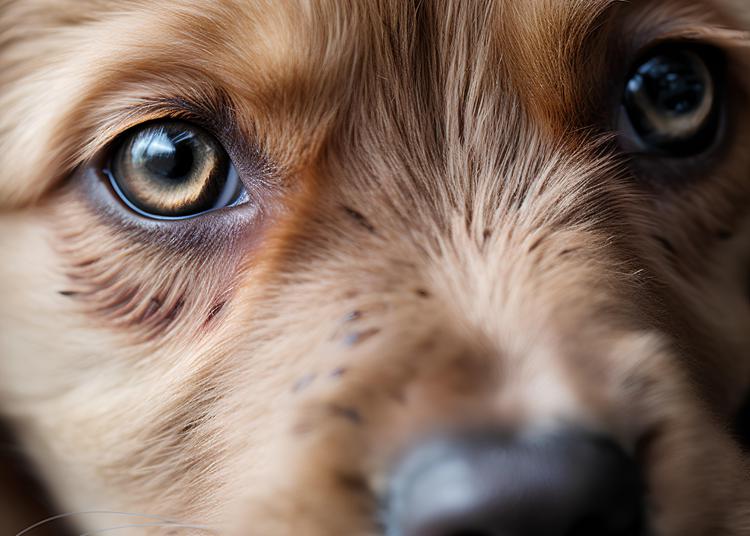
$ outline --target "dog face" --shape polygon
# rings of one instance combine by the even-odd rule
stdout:
[[[507,534],[610,534],[670,536],[746,534],[750,529],[748,463],[733,423],[750,388],[750,305],[747,288],[750,253],[750,124],[746,103],[750,86],[750,12],[742,0],[581,1],[267,2],[252,0],[140,2],[8,0],[0,3],[0,293],[0,409],[62,509],[135,511],[204,526],[218,534],[390,535]],[[80,520],[88,530],[123,523],[91,515]],[[578,486],[609,499],[566,501]],[[165,534],[165,528],[143,526],[131,534]],[[546,480],[540,491],[530,477],[532,465]]]

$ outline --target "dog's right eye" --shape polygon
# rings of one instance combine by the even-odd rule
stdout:
[[[626,85],[623,102],[627,117],[642,146],[647,150],[674,157],[686,157],[702,153],[714,144],[719,133],[721,104],[721,84],[716,67],[718,60],[708,51],[694,47],[675,45],[661,47],[642,59],[632,73]]]
[[[131,129],[116,141],[106,170],[114,190],[127,206],[139,214],[156,219],[176,219],[194,216],[213,210],[240,203],[245,192],[233,165],[226,152],[218,141],[205,130],[185,122],[169,121],[152,123]]]

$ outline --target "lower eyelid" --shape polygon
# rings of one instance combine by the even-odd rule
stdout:
[[[254,235],[260,234],[260,229],[264,227],[266,218],[257,201],[244,190],[241,196],[243,201],[235,203],[231,208],[210,211],[200,216],[175,220],[159,220],[141,215],[120,202],[100,162],[96,159],[80,169],[73,176],[71,194],[78,198],[72,203],[76,206],[81,200],[96,224],[120,234],[125,234],[130,240],[148,245],[158,242],[163,248],[171,249],[180,254],[193,249],[220,249],[224,247],[229,237],[247,235],[250,242],[254,241]]]

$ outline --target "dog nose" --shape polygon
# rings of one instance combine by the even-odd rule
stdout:
[[[420,445],[407,454],[392,476],[385,522],[388,536],[638,536],[643,534],[643,495],[638,471],[634,462],[613,442],[578,432],[567,432],[543,436],[517,438],[485,435],[455,440],[439,440]]]

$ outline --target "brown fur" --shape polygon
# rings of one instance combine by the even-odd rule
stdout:
[[[750,533],[750,466],[730,431],[731,420],[750,389],[750,151],[750,36],[750,11],[743,0],[637,0],[358,1],[170,0],[165,2],[84,0],[0,0],[0,410],[62,510],[136,511],[211,526],[223,534],[376,535],[377,500],[395,456],[418,438],[448,429],[484,426],[522,429],[566,422],[610,434],[643,462],[648,479],[655,536],[743,535]],[[629,167],[613,141],[614,119],[625,74],[635,56],[654,42],[676,37],[711,43],[727,52],[732,73],[730,132],[718,158],[669,167],[654,161]],[[167,226],[135,218],[110,202],[87,166],[117,134],[138,123],[164,116],[204,120],[217,132],[239,169],[256,170],[250,205]],[[13,532],[35,521],[3,507],[0,514]],[[79,517],[84,529],[121,524],[123,518]],[[131,534],[166,533],[145,527]]]

